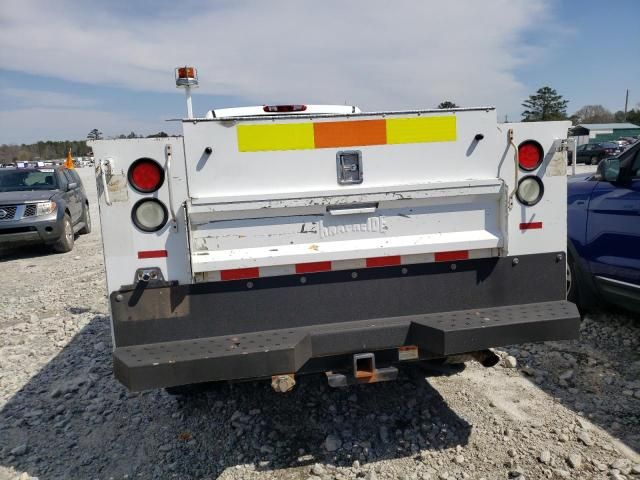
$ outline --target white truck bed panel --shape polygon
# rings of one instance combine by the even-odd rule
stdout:
[[[361,115],[325,118],[261,118],[184,122],[189,195],[192,200],[199,203],[204,199],[273,198],[306,192],[322,195],[337,188],[346,193],[375,188],[383,189],[419,183],[458,181],[468,179],[494,179],[498,177],[496,122],[496,111],[487,109],[457,112],[444,111],[428,113]],[[409,125],[394,137],[391,126],[382,141],[408,142],[391,144],[357,145],[360,140],[356,132],[353,144],[336,147],[324,147],[318,131],[322,132],[323,126],[340,124],[342,129],[358,128],[365,122],[390,122],[407,120],[448,119],[455,121],[453,135],[438,137],[438,124],[433,130],[433,138],[410,144],[413,132]],[[337,185],[336,153],[349,150],[359,150],[362,154],[363,183],[358,185]],[[284,127],[282,138],[269,139],[270,132],[263,134],[250,132],[243,136],[242,129],[249,127]],[[371,128],[367,127],[362,135],[365,142],[375,142]],[[481,141],[473,140],[477,134],[484,135]],[[211,155],[205,152],[209,146],[212,150]]]
[[[351,115],[332,117],[243,118],[228,120],[184,122],[187,165],[192,269],[194,273],[241,268],[381,256],[427,254],[440,251],[486,249],[497,251],[505,245],[503,212],[506,204],[506,186],[499,173],[495,110],[490,109]],[[358,151],[361,156],[362,183],[344,184],[339,182],[340,170],[336,155],[345,151]]]

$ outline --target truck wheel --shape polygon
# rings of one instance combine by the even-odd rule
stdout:
[[[568,252],[566,265],[567,271],[567,300],[573,303],[577,306],[580,313],[581,319],[584,318],[585,313],[595,310],[598,305],[597,296],[588,285],[584,284],[584,279],[581,284],[580,281],[581,275],[571,254]]]
[[[91,219],[89,210],[89,206],[85,204],[83,211],[82,222],[84,223],[84,227],[81,228],[78,232],[78,234],[83,235],[89,234],[90,233],[92,228],[91,223]]]
[[[579,304],[578,295],[577,282],[577,278],[575,270],[575,265],[572,256],[568,254],[566,265],[567,273],[566,271],[567,294],[567,300],[577,305]]]
[[[74,245],[74,234],[71,219],[69,215],[65,214],[63,221],[63,233],[59,240],[55,243],[54,243],[52,247],[54,251],[60,253],[64,253],[68,252],[72,250]]]

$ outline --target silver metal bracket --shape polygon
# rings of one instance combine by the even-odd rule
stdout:
[[[108,183],[112,175],[112,169],[113,161],[110,157],[105,159],[100,159],[97,165],[96,172],[100,177],[102,184],[105,202],[106,206],[111,206],[112,204],[109,194]]]
[[[568,140],[566,139],[562,139],[556,150],[558,152],[565,152],[569,150],[568,144]]]
[[[133,284],[137,284],[138,282],[142,282],[147,283],[157,281],[164,282],[164,278],[161,269],[157,267],[151,267],[149,268],[141,268],[137,269],[135,273],[134,278]]]
[[[167,144],[165,148],[166,161],[165,166],[165,176],[167,180],[168,191],[169,195],[169,208],[171,215],[171,223],[172,229],[175,233],[178,227],[174,205],[171,177],[171,170],[172,148],[171,144]]]

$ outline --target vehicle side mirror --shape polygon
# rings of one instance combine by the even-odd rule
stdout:
[[[72,182],[68,184],[67,190],[72,190],[78,187],[78,184],[76,182]]]
[[[619,179],[620,173],[620,160],[617,158],[609,158],[601,161],[598,167],[597,172],[602,180],[609,182],[615,182]]]

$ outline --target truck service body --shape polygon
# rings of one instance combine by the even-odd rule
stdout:
[[[183,137],[93,141],[114,345],[114,369],[117,379],[132,390],[177,386],[211,381],[269,378],[289,381],[280,391],[289,389],[301,373],[327,372],[331,386],[393,378],[397,362],[466,355],[509,344],[578,338],[579,315],[575,306],[566,301],[566,122],[498,124],[494,108],[478,108],[362,113],[356,107],[288,108],[211,111],[203,118],[182,119]]]

